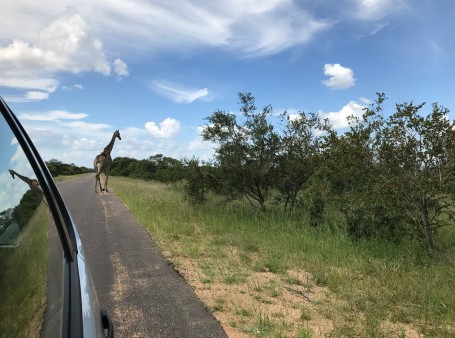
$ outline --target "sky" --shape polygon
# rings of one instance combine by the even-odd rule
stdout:
[[[93,160],[109,142],[115,130],[119,129],[122,139],[115,141],[112,158],[121,156],[142,159],[158,154],[178,159],[192,156],[206,161],[213,157],[215,144],[202,141],[200,134],[208,116],[219,110],[236,114],[240,111],[238,94],[249,92],[255,96],[258,110],[270,104],[274,113],[318,112],[340,130],[346,127],[348,114],[360,115],[364,106],[374,101],[377,92],[384,92],[387,98],[385,113],[393,113],[396,102],[428,103],[422,113],[428,112],[435,101],[455,112],[455,96],[453,92],[455,77],[455,2],[451,0],[228,0],[221,1],[170,0],[0,0],[0,94],[17,115],[45,160],[55,159],[80,166],[92,167]]]

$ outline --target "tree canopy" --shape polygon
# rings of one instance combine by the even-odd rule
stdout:
[[[434,103],[428,113],[422,113],[427,104],[401,103],[395,105],[395,112],[386,115],[382,109],[386,96],[379,92],[376,101],[365,108],[361,117],[349,116],[349,130],[340,134],[326,121],[317,114],[301,112],[292,116],[285,112],[280,116],[279,128],[270,119],[274,112],[269,104],[257,112],[254,95],[239,93],[242,116],[216,110],[208,119],[202,135],[204,140],[213,142],[217,145],[214,163],[216,170],[211,169],[211,180],[202,172],[188,178],[192,186],[196,186],[195,180],[199,180],[200,194],[212,190],[230,200],[244,198],[265,212],[270,205],[280,204],[287,213],[293,211],[297,205],[303,206],[311,216],[322,216],[325,204],[333,205],[345,218],[347,231],[355,238],[377,236],[399,241],[407,236],[420,238],[431,254],[435,248],[434,234],[442,226],[453,225],[454,200],[452,191],[455,181],[455,122],[448,117],[449,109]],[[205,200],[199,195],[199,201]]]

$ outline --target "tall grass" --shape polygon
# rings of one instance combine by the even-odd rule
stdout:
[[[47,208],[42,202],[31,218],[21,234],[18,246],[13,248],[0,248],[0,288],[1,292],[0,303],[0,337],[39,337],[45,308],[47,284],[47,256],[48,252],[47,231],[48,217]]]
[[[334,320],[333,336],[366,336],[370,337],[399,336],[406,333],[394,331],[394,323],[404,324],[423,334],[434,337],[447,337],[455,335],[454,321],[455,317],[455,252],[452,248],[455,243],[455,231],[453,227],[446,229],[441,240],[446,251],[430,263],[423,247],[418,242],[407,242],[399,245],[374,239],[354,242],[341,231],[335,231],[339,219],[336,214],[327,216],[324,224],[316,228],[310,226],[304,217],[289,217],[281,213],[272,212],[264,213],[238,202],[222,206],[213,201],[203,206],[193,207],[186,203],[178,187],[151,182],[116,177],[110,180],[110,185],[138,219],[150,232],[168,256],[184,256],[199,260],[207,273],[208,282],[217,273],[233,274],[233,271],[268,271],[284,275],[289,269],[303,269],[312,274],[314,285],[328,288],[337,298],[336,302],[320,306],[321,311]],[[235,251],[241,262],[232,259],[230,254]]]

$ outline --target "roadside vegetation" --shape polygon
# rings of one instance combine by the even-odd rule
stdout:
[[[237,202],[222,206],[216,197],[210,198],[206,204],[193,206],[183,199],[181,186],[116,177],[110,182],[113,189],[158,243],[162,251],[221,322],[231,337],[265,336],[270,337],[416,337],[420,335],[435,337],[450,337],[454,335],[455,301],[453,286],[455,279],[455,233],[452,228],[446,228],[437,235],[437,240],[445,252],[432,261],[417,240],[398,244],[388,241],[369,238],[353,241],[350,236],[335,229],[344,221],[339,213],[326,211],[319,227],[310,227],[310,217],[290,217],[280,212],[253,210],[247,203]]]
[[[424,336],[447,337],[454,335],[455,299],[452,290],[455,279],[455,121],[449,118],[449,110],[439,104],[396,103],[391,112],[385,110],[386,96],[378,92],[376,101],[364,108],[363,116],[348,116],[349,126],[340,132],[317,113],[274,114],[271,105],[258,110],[252,93],[239,93],[240,114],[218,111],[207,117],[202,133],[203,140],[214,143],[215,155],[211,162],[192,157],[177,160],[158,154],[143,160],[115,158],[111,167],[112,186],[119,196],[158,242],[165,254],[217,316],[230,336],[319,337],[415,337]]]

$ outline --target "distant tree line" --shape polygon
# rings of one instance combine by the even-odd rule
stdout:
[[[52,159],[48,161],[46,161],[46,164],[52,176],[55,177],[61,175],[73,175],[94,172],[94,169],[90,169],[86,167],[82,166],[82,167],[77,166],[73,163],[69,164],[64,163],[56,159]]]
[[[156,180],[162,182],[176,182],[184,178],[183,165],[182,161],[167,157],[161,154],[158,154],[151,156],[147,159],[139,160],[133,158],[123,157],[117,157],[113,160],[109,175],[118,176],[122,176],[147,180]]]

